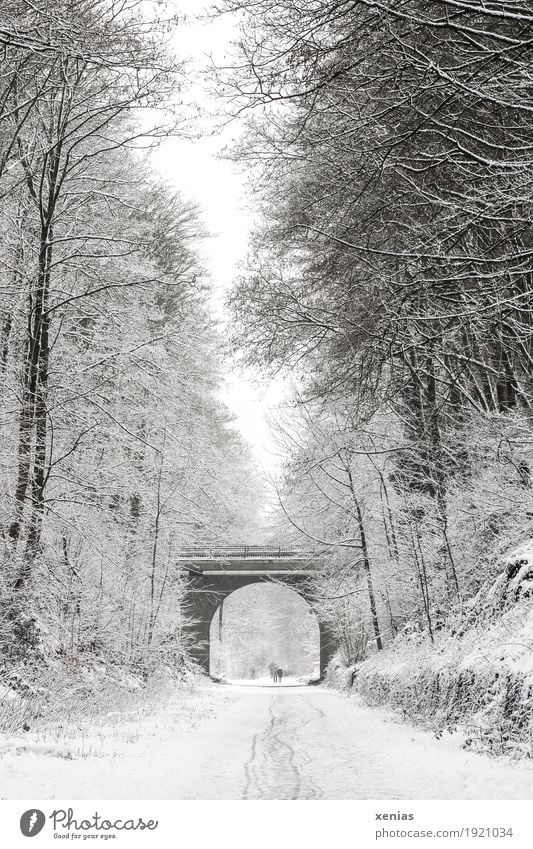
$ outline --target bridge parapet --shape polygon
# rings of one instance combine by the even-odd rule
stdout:
[[[274,578],[286,575],[300,575],[309,574],[318,568],[316,557],[301,549],[285,549],[278,546],[227,546],[212,548],[195,546],[182,549],[176,555],[177,563],[187,570],[191,576],[197,575],[216,576],[241,574],[261,577],[270,576]]]
[[[177,560],[223,560],[245,559],[249,560],[258,559],[262,560],[277,559],[287,559],[296,558],[305,559],[306,555],[302,549],[292,548],[286,548],[279,546],[263,546],[248,545],[236,546],[232,545],[211,547],[203,546],[191,546],[180,549],[177,553]]]

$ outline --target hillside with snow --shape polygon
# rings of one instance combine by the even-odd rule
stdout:
[[[353,678],[353,687],[369,705],[387,705],[397,710],[411,722],[420,723],[438,732],[462,730],[466,747],[496,755],[530,758],[532,753],[533,715],[533,540],[528,540],[502,558],[503,569],[497,579],[483,588],[461,613],[449,619],[431,638],[419,629],[408,627],[386,650],[373,655],[354,669],[344,671],[337,665],[336,680],[347,687]]]

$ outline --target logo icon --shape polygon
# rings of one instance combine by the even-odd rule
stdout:
[[[29,809],[20,817],[20,828],[23,835],[27,837],[33,837],[40,833],[44,826],[46,821],[45,815],[41,810],[35,809]]]

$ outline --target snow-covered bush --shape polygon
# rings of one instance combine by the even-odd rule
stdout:
[[[59,657],[48,659],[40,666],[19,664],[16,671],[4,669],[0,677],[0,733],[16,733],[73,722],[82,717],[97,718],[112,710],[118,710],[159,697],[167,691],[190,687],[198,669],[190,662],[183,666],[168,664],[155,665],[148,676],[144,670],[135,673],[118,663],[109,662],[94,654],[88,654],[71,658]]]
[[[325,680],[326,684],[342,691],[346,691],[351,689],[355,665],[347,665],[341,651],[337,652],[330,661],[326,670]]]

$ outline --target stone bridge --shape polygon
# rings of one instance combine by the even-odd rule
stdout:
[[[218,547],[213,549],[194,547],[182,549],[177,556],[178,563],[188,575],[188,586],[185,599],[185,608],[190,618],[189,632],[192,636],[193,654],[197,662],[208,672],[210,659],[210,627],[213,616],[221,603],[233,592],[248,585],[263,582],[281,583],[299,594],[313,607],[308,590],[308,580],[318,568],[317,560],[303,551],[272,546],[238,546],[234,547]],[[320,671],[322,676],[336,647],[330,628],[317,616],[320,634]]]

